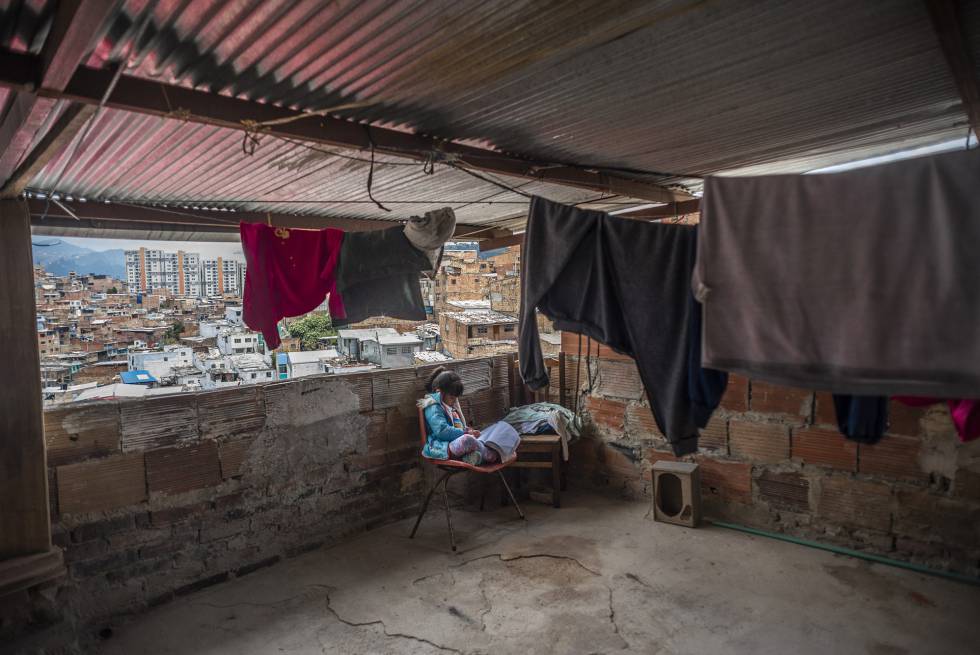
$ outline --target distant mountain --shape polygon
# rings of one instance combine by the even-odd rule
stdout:
[[[43,237],[33,236],[32,240],[35,262],[39,256],[48,259],[77,255],[96,252],[88,248],[75,245],[64,241],[55,237]]]
[[[33,260],[35,264],[40,264],[51,274],[61,276],[73,271],[79,274],[100,274],[109,275],[116,278],[125,279],[125,259],[123,250],[117,249],[98,251],[64,242],[56,238],[33,237]]]

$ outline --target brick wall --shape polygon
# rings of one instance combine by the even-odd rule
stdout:
[[[271,564],[275,561],[415,513],[424,484],[418,456],[420,443],[416,404],[433,366],[345,376],[319,376],[278,383],[134,401],[75,404],[46,412],[45,423],[54,543],[63,549],[68,576],[56,585],[10,597],[0,602],[0,645],[19,638],[54,643],[90,638],[113,615],[137,611]],[[508,403],[510,382],[506,357],[453,363],[467,387],[463,409],[474,423],[499,417]]]
[[[875,446],[846,441],[837,431],[831,395],[777,386],[732,376],[721,406],[701,436],[699,454],[684,458],[701,464],[702,496],[709,517],[801,536],[976,575],[980,572],[980,442],[959,444],[944,404],[918,410],[891,402],[889,433]],[[634,497],[651,496],[650,466],[659,459],[676,459],[654,423],[633,362],[605,347],[593,348],[591,393],[585,360],[578,358],[577,335],[565,334],[562,343],[567,356],[567,398],[574,398],[575,370],[579,366],[584,410],[590,417],[590,435],[573,448],[570,477]]]

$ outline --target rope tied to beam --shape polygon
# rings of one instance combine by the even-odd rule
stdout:
[[[240,122],[244,129],[244,133],[242,145],[243,153],[248,156],[254,155],[255,151],[260,144],[261,134],[271,132],[271,127],[288,124],[300,120],[315,117],[323,117],[335,112],[351,109],[366,107],[375,104],[372,102],[362,101],[338,105],[312,112],[304,112],[291,116],[263,121],[248,119],[241,120]],[[168,107],[170,106],[169,99],[167,99]],[[188,118],[191,113],[187,112]]]
[[[253,156],[260,143],[260,131],[263,129],[257,121],[247,119],[240,121],[244,129],[242,144],[242,150],[244,155],[249,156]]]
[[[181,107],[174,109],[169,97],[165,84],[160,83],[160,88],[168,109],[167,114],[163,117],[168,118],[173,118],[185,122],[189,121],[193,114],[188,110]]]
[[[367,182],[367,194],[370,200],[371,200],[376,204],[378,208],[386,212],[391,212],[391,210],[383,205],[373,196],[372,191],[373,179],[375,163],[375,144],[371,133],[371,129],[369,125],[365,125],[365,129],[370,147],[370,164]]]

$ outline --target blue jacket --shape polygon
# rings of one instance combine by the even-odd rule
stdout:
[[[424,457],[435,459],[449,459],[448,444],[465,433],[465,431],[452,425],[451,418],[443,407],[440,394],[436,392],[423,397],[418,404],[422,407],[426,425],[426,442],[422,452]]]

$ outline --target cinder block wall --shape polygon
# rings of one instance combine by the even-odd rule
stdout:
[[[944,404],[918,410],[891,402],[888,434],[876,445],[861,445],[844,439],[837,430],[831,395],[807,390],[781,387],[733,376],[720,408],[701,436],[699,454],[683,458],[701,464],[702,496],[709,517],[777,531],[975,575],[980,574],[980,441],[960,444]],[[563,350],[567,355],[566,398],[573,399],[577,366],[583,394],[583,410],[590,418],[590,435],[575,446],[570,465],[570,477],[633,497],[651,497],[651,465],[661,459],[675,459],[653,420],[633,361],[602,346],[597,354],[593,341],[591,368],[578,355],[578,335],[563,334]]]
[[[128,401],[76,404],[45,412],[53,542],[63,549],[68,575],[59,584],[9,597],[0,602],[0,644],[42,644],[45,648],[91,638],[117,615],[141,610],[222,581],[244,575],[288,557],[413,514],[417,509],[423,487],[416,403],[433,366],[356,375],[312,377],[272,384]],[[463,408],[474,422],[498,418],[508,403],[510,384],[507,357],[453,363],[468,388]]]

